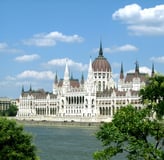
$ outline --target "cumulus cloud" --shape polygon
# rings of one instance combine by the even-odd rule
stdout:
[[[76,35],[64,35],[63,33],[55,31],[56,32],[44,33],[36,34],[31,38],[23,41],[24,44],[27,45],[39,46],[40,47],[52,46],[56,45],[57,42],[63,42],[67,43],[76,42],[82,42],[83,40],[83,38],[78,35],[74,34]]]
[[[33,55],[25,55],[16,57],[15,60],[20,62],[24,62],[36,60],[36,59],[40,58],[40,56],[36,54],[31,54]]]
[[[150,60],[157,63],[164,63],[164,56],[160,56],[162,57],[151,57]]]
[[[136,51],[139,49],[135,46],[130,44],[125,44],[125,45],[110,47],[112,48],[105,48],[103,49],[104,53],[108,53],[119,52],[131,52]],[[95,49],[93,51],[97,53],[99,50],[99,48]]]
[[[49,80],[47,79],[52,80],[54,79],[54,73],[51,71],[43,71],[39,72],[34,70],[27,70],[17,75],[17,78],[20,79],[24,79],[31,78],[41,80]]]
[[[9,53],[21,53],[24,51],[21,50],[9,47],[9,45],[5,42],[0,42],[0,52]]]
[[[112,18],[115,20],[119,20],[123,22],[128,25],[127,28],[132,34],[139,35],[164,35],[164,5],[158,5],[152,8],[146,8],[142,9],[138,4],[130,4],[132,5],[127,5],[123,8],[118,9],[118,10],[113,13]]]
[[[88,69],[88,65],[87,64],[83,64],[79,62],[76,62],[68,58],[64,58],[60,59],[53,59],[47,62],[45,65],[50,66],[55,66],[62,67],[66,65],[67,62],[68,66],[72,68],[73,69],[77,70],[84,71]]]
[[[128,44],[127,44],[125,45],[124,45],[116,47],[113,48],[112,51],[117,52],[117,51],[120,52],[124,52],[133,51],[137,51],[138,49],[138,48],[132,45]]]

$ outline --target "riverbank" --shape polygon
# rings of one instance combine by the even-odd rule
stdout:
[[[97,128],[103,123],[97,122],[80,122],[70,121],[72,122],[64,121],[44,121],[46,120],[42,121],[26,120],[22,120],[14,119],[20,124],[34,126],[34,125],[41,126],[49,126],[64,127],[85,127],[89,128],[87,127],[93,128],[91,127]]]

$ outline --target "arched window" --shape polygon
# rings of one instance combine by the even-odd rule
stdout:
[[[98,91],[101,91],[101,81],[99,81],[98,84]]]
[[[103,81],[103,90],[105,90],[105,81]]]

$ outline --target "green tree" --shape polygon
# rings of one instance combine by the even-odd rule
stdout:
[[[12,104],[11,103],[9,107],[6,111],[6,115],[9,116],[16,116],[18,109],[18,107],[16,105]]]
[[[111,123],[106,123],[100,127],[100,130],[96,133],[97,138],[103,142],[104,148],[103,150],[94,153],[94,158],[97,160],[107,160],[119,153],[124,153],[129,160],[134,160],[138,159],[143,160],[164,160],[164,126],[159,120],[163,117],[164,113],[164,76],[160,75],[155,75],[157,76],[152,77],[147,81],[147,85],[142,89],[141,88],[140,93],[141,99],[145,108],[141,110],[137,110],[132,106],[130,105],[122,108],[115,114]],[[155,112],[156,118],[152,117],[153,114],[153,117]]]
[[[129,105],[129,106],[121,108],[114,116],[112,122],[108,123],[104,123],[100,128],[100,130],[96,133],[98,139],[102,141],[104,147],[102,151],[98,151],[94,153],[94,159],[99,160],[108,160],[119,153],[123,153],[130,160],[163,160],[164,158],[164,151],[162,147],[163,147],[164,143],[164,127],[159,124],[157,120],[150,120],[147,116],[147,115],[149,111],[146,109],[140,110],[136,110],[133,106]]]
[[[40,159],[36,156],[36,151],[37,151],[36,147],[32,144],[32,136],[24,131],[23,127],[18,125],[15,120],[9,120],[5,118],[0,118],[0,160],[36,160]]]
[[[149,78],[148,82],[146,83],[148,83],[144,88],[140,90],[140,94],[143,104],[147,106],[151,111],[151,112],[156,114],[156,118],[161,119],[164,115],[164,76],[162,75],[156,75],[153,77]]]

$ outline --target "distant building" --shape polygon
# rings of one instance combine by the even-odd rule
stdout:
[[[0,97],[0,111],[4,111],[8,110],[11,104],[17,105],[17,101],[9,98],[7,97]]]
[[[57,74],[56,74],[53,85],[52,93],[46,92],[43,90],[34,90],[30,87],[29,91],[24,91],[24,88],[22,86],[22,92],[19,99],[19,109],[17,114],[17,118],[22,119],[49,120],[58,121],[71,121],[92,122],[110,121],[115,113],[122,107],[128,104],[132,104],[136,109],[141,109],[142,105],[140,102],[140,98],[138,94],[140,89],[145,86],[148,74],[144,73],[140,73],[138,61],[136,64],[134,73],[128,73],[124,76],[123,68],[123,64],[121,64],[120,76],[117,86],[114,81],[112,75],[112,69],[110,64],[103,54],[102,44],[100,43],[99,53],[97,58],[92,62],[91,59],[89,63],[88,74],[86,81],[82,73],[81,80],[75,79],[70,75],[69,68],[67,62],[65,67],[64,78],[59,80]],[[152,76],[154,73],[154,66],[152,69]]]

